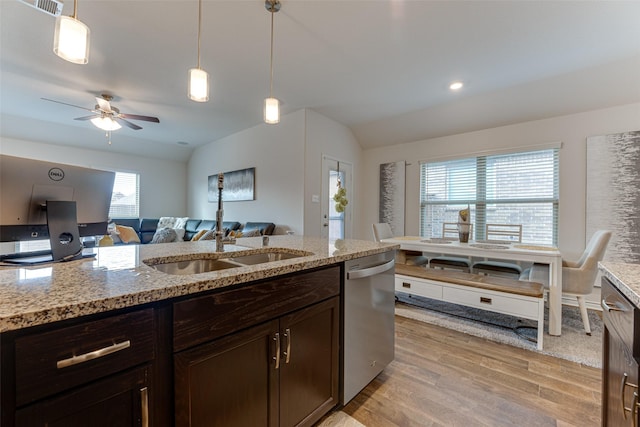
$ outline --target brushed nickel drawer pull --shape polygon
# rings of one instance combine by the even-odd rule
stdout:
[[[492,304],[492,299],[487,297],[480,297],[480,302],[483,303],[488,304]]]
[[[625,390],[627,386],[628,386],[637,390],[639,385],[627,382],[628,375],[625,371],[621,379],[620,390],[620,398],[622,409],[623,416],[626,421],[627,417],[627,412],[631,412],[631,413],[634,418],[638,418],[634,416],[637,412],[637,407],[638,394],[634,391],[634,397],[633,402],[630,408],[625,407]]]
[[[74,356],[70,358],[57,361],[57,368],[60,369],[82,363],[105,356],[125,349],[130,347],[130,340],[129,340],[119,343],[93,351],[78,356]]]
[[[290,360],[291,346],[291,332],[289,328],[288,328],[286,329],[285,330],[285,334],[284,334],[287,339],[287,342],[285,354],[285,364],[288,364]]]
[[[411,288],[411,283],[407,282],[403,282],[402,284],[403,288]]]
[[[623,308],[618,306],[615,302],[613,303],[609,303],[604,299],[602,299],[601,306],[602,304],[602,308],[608,312],[615,311],[627,311]]]
[[[275,369],[279,369],[280,363],[280,335],[279,333],[275,333],[273,340],[275,341],[275,349],[276,353],[273,359],[275,362]]]
[[[145,387],[140,389],[141,403],[141,427],[149,427],[149,410],[148,393],[148,389],[149,388]]]

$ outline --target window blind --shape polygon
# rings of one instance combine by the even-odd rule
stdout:
[[[457,222],[458,211],[469,206],[471,210],[471,221],[474,225],[474,239],[479,240],[484,239],[485,227],[486,223],[509,224],[523,224],[523,242],[557,245],[557,229],[559,193],[559,148],[534,151],[486,156],[435,162],[423,162],[420,166],[420,185],[421,193],[420,232],[422,237],[441,237],[443,222]]]
[[[139,218],[139,174],[133,173],[115,172],[114,186],[109,213],[110,218]]]

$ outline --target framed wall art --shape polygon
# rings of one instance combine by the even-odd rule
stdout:
[[[223,173],[224,177],[222,197],[223,202],[234,201],[240,201],[255,200],[255,167]],[[218,174],[208,176],[208,202],[218,202]]]

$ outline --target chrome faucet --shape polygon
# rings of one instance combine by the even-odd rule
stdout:
[[[216,213],[216,230],[215,234],[216,248],[216,252],[224,252],[224,242],[223,244],[224,232],[222,231],[223,215],[223,208],[222,195],[224,184],[224,177],[223,173],[218,173],[218,209]]]

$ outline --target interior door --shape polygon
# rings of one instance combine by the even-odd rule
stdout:
[[[351,238],[352,234],[352,202],[353,196],[352,175],[352,164],[323,155],[322,160],[322,194],[321,201],[322,205],[321,214],[321,236],[332,240],[339,239]],[[344,207],[344,211],[340,212],[335,209],[337,204],[333,199],[339,188],[337,183],[340,182],[340,186],[346,190],[346,197],[348,204]]]

